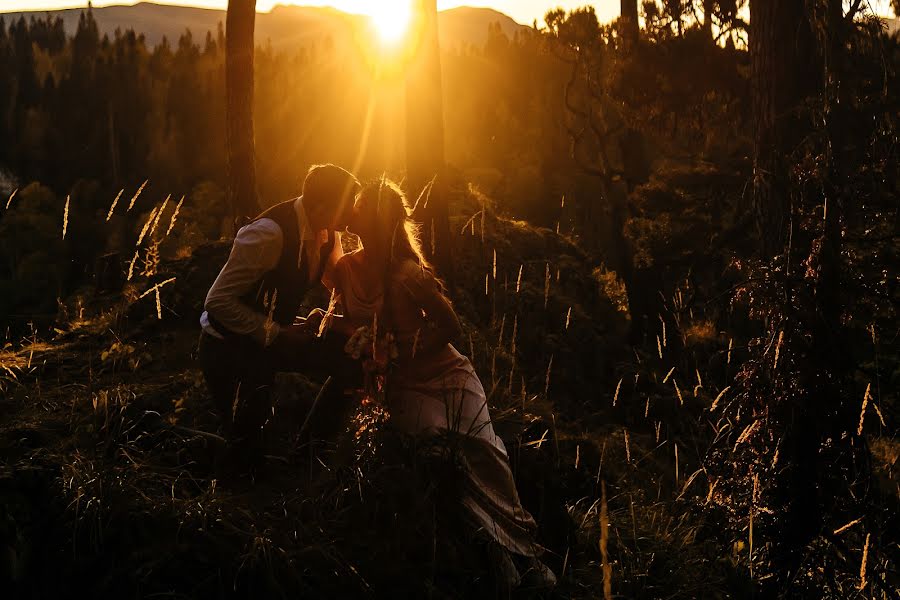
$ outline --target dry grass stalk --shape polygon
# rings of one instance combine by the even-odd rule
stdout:
[[[869,403],[870,397],[871,383],[868,383],[865,391],[861,409],[860,417],[858,426],[857,435],[862,435],[864,423],[864,418],[866,409]]]
[[[157,284],[151,287],[138,297],[139,300],[153,292],[158,290],[164,286],[175,281],[176,279],[174,276]]]
[[[339,297],[334,288],[331,294],[326,312],[321,321],[317,333],[317,337],[322,338],[330,327],[339,299]],[[374,339],[377,333],[377,313],[374,317],[375,319],[373,323],[373,356],[375,356],[374,351]]]
[[[718,405],[723,396],[729,391],[731,386],[727,386],[723,389],[722,389],[715,399],[713,403],[710,408],[710,411],[714,411]]]
[[[64,210],[62,235],[62,239],[65,239],[67,231],[68,219],[69,214],[70,196],[67,194]]]
[[[156,215],[158,207],[154,207],[150,214],[141,231],[138,239],[136,243],[136,247],[140,246],[150,227]]]
[[[708,493],[706,499],[705,503],[708,504],[712,501],[713,496],[718,480],[712,480],[709,485]]]
[[[17,187],[10,195],[5,206],[6,210],[8,210],[14,197],[15,197],[18,191]]]
[[[122,188],[115,197],[110,207],[106,219],[106,223],[110,220],[113,214],[119,200],[124,192],[124,188]]]
[[[574,468],[577,470],[579,466],[580,460],[580,444],[576,446],[576,454]]]
[[[631,461],[630,444],[630,440],[629,435],[627,429],[623,429],[624,437],[624,442],[626,454],[626,459],[629,464],[633,461]]]
[[[520,265],[520,267],[518,273],[516,285],[516,295],[520,292],[522,280],[523,273],[523,269],[524,265]]]
[[[659,319],[661,323],[662,335],[662,346],[665,347],[667,346],[667,336],[665,320],[663,319],[661,315],[658,315]]]
[[[685,405],[684,404],[682,393],[679,387],[676,379],[673,379],[673,383],[679,400],[681,406]]]
[[[872,407],[875,411],[877,415],[882,426],[882,427],[886,427],[886,423],[878,404],[873,401],[872,403]]]
[[[733,342],[733,338],[730,338],[729,341],[727,355],[727,365],[730,365],[731,360],[732,356]]]
[[[656,338],[658,351],[658,355],[661,361],[663,359],[662,344],[659,336],[657,334]]]
[[[544,310],[548,307],[550,287],[550,270],[549,263],[545,263],[545,275],[544,298]]]
[[[549,360],[547,369],[546,373],[544,394],[545,398],[548,397],[549,392],[550,380],[551,373],[552,369],[553,360],[554,356],[552,354]]]
[[[746,427],[737,440],[734,447],[733,451],[736,451],[738,446],[749,438],[760,424],[760,420],[758,419]]]
[[[860,570],[860,582],[858,586],[858,590],[863,590],[867,585],[866,575],[867,567],[868,553],[870,541],[870,533],[867,533],[864,547],[862,560]]]
[[[497,346],[499,347],[503,345],[503,338],[505,327],[506,314],[504,313],[501,319],[501,322],[499,330]]]
[[[487,272],[485,275],[485,296],[489,296],[489,275]]]
[[[436,256],[436,245],[435,226],[435,222],[433,218],[431,221],[431,256]]]
[[[157,286],[155,289],[155,295],[157,314],[158,320],[161,320],[162,316],[161,307],[161,301],[159,289]]]
[[[833,535],[837,535],[849,529],[855,525],[861,522],[864,518],[860,517],[833,531]]]
[[[668,382],[669,379],[673,373],[675,369],[674,365],[668,372],[664,378],[663,381],[664,384]]]
[[[167,195],[156,214],[153,224],[149,232],[151,236],[154,234],[157,229],[160,219],[163,213],[167,206],[168,202],[171,198],[171,195]]]
[[[571,305],[568,309],[566,317],[565,330],[568,330],[571,321],[572,309]]]
[[[126,212],[130,212],[139,196],[140,196],[145,187],[149,183],[149,178],[141,184],[135,194],[131,199],[128,207]]]
[[[241,381],[238,381],[238,384],[235,389],[235,394],[232,406],[232,421],[235,419],[240,402],[240,395]]]
[[[497,253],[495,248],[493,251],[492,272],[492,277],[495,281],[496,280],[497,274]]]
[[[133,276],[134,266],[139,256],[139,250],[136,249],[133,257],[129,265],[128,273],[127,277],[127,281],[131,280]]]
[[[614,395],[612,406],[614,407],[616,406],[622,383],[624,378],[620,378],[615,390]]]
[[[749,533],[748,556],[749,568],[751,581],[753,577],[753,557],[754,535],[754,527],[753,510],[751,506],[751,509],[749,519]]]
[[[165,236],[167,237],[173,229],[180,211],[180,209],[186,196],[182,196],[175,208],[168,227],[166,231]]]
[[[777,369],[778,364],[780,355],[780,351],[782,346],[784,333],[783,330],[779,332],[778,339],[776,344],[774,364],[772,369]]]
[[[644,419],[648,418],[649,411],[650,399],[649,394],[646,399],[645,410],[644,416],[646,418]]]
[[[609,525],[608,508],[605,481],[601,483],[600,538],[599,544],[600,548],[603,579],[603,594],[604,600],[612,600],[611,584],[612,576],[612,568],[609,559],[608,551],[609,533]]]
[[[514,317],[513,329],[511,341],[511,349],[510,351],[514,358],[516,352],[517,334],[517,313]]]

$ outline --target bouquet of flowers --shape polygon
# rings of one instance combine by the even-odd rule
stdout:
[[[366,399],[383,404],[385,381],[393,361],[398,358],[399,353],[395,337],[392,332],[379,332],[376,315],[371,326],[367,325],[357,328],[345,344],[344,351],[354,359],[362,361],[364,376],[364,388]]]

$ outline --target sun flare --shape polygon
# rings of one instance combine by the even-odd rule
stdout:
[[[371,6],[368,10],[372,25],[383,44],[395,44],[402,40],[409,28],[412,14],[411,0],[381,0]]]

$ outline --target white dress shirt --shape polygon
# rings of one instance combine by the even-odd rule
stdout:
[[[263,346],[269,346],[281,330],[278,323],[267,321],[267,316],[242,300],[263,278],[270,271],[276,267],[280,258],[283,244],[283,232],[276,222],[269,218],[261,218],[243,227],[237,233],[228,259],[209,291],[204,304],[205,309],[200,318],[201,327],[207,333],[221,339],[222,335],[209,322],[209,311],[213,312],[216,320],[235,334],[250,336]],[[315,270],[320,262],[320,247],[328,241],[328,230],[311,231],[301,197],[293,202],[298,221],[301,243],[298,265],[305,246],[311,276],[315,277]],[[339,232],[335,232],[335,243],[321,278],[326,283],[334,265],[343,254]]]

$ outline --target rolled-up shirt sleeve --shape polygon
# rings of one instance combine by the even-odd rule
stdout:
[[[283,242],[283,235],[280,228],[273,220],[264,218],[247,225],[239,230],[235,239],[228,259],[209,291],[204,304],[205,310],[220,324],[234,334],[250,336],[264,346],[270,345],[279,332],[278,324],[268,320],[267,316],[244,303],[243,298],[258,286],[266,273],[274,269],[279,259]]]

